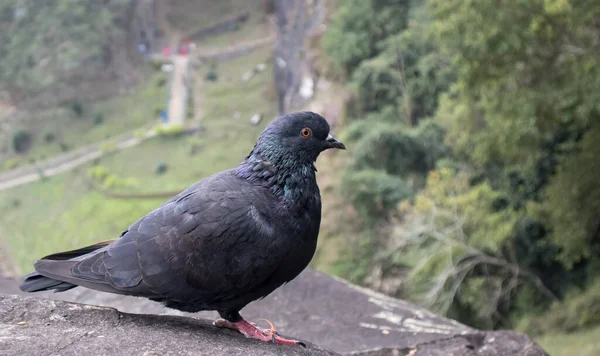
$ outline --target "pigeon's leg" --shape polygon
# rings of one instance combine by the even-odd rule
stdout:
[[[271,330],[264,330],[256,326],[256,323],[249,323],[240,316],[238,321],[237,318],[227,318],[237,320],[232,322],[222,318],[216,320],[213,324],[218,327],[223,328],[227,328],[239,331],[241,333],[246,337],[268,342],[289,345],[300,345],[306,347],[306,345],[302,342],[297,340],[287,339],[280,336],[278,334],[275,330],[271,322],[267,321],[271,326]],[[265,318],[260,320],[266,320]]]

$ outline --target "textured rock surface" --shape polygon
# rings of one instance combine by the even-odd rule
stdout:
[[[310,342],[323,348],[343,354],[366,355],[408,355],[413,356],[436,355],[521,355],[532,356],[545,355],[544,351],[525,335],[510,331],[483,332],[472,329],[452,320],[443,318],[417,306],[361,288],[312,270],[306,270],[295,280],[279,289],[265,299],[252,303],[242,310],[242,315],[250,321],[265,318],[271,320],[282,334]],[[140,328],[147,324],[148,334],[167,335],[174,344],[181,343],[192,334],[191,330],[197,324],[197,346],[202,344],[201,340],[209,338],[222,342],[222,354],[235,354],[237,349],[229,349],[229,345],[256,345],[253,341],[238,337],[235,333],[210,327],[208,321],[191,321],[185,319],[162,316],[137,316],[124,314],[124,319]],[[142,299],[113,295],[78,288],[64,293],[37,293],[30,296],[68,300],[88,304],[110,306],[127,313],[165,314],[190,316],[212,320],[217,317],[216,313],[204,312],[192,315],[166,309],[159,304]],[[0,281],[0,293],[19,293],[15,281]],[[15,327],[18,318],[4,323],[12,324],[11,334],[21,329]],[[122,353],[124,355],[144,355],[143,351]],[[310,352],[326,352],[319,349],[314,348],[303,351]],[[4,304],[12,302],[5,300],[0,302],[0,314]],[[170,329],[163,329],[163,325],[177,325]],[[5,338],[0,330],[0,342]],[[268,352],[261,348],[257,353]],[[219,355],[212,349],[210,354]]]
[[[138,315],[121,313],[114,309],[26,297],[10,296],[0,296],[0,355],[59,355],[63,356],[78,355],[154,355],[158,356],[179,355],[337,355],[311,345],[306,348],[271,344],[247,339],[232,331],[218,329],[205,320],[201,320],[175,316]]]

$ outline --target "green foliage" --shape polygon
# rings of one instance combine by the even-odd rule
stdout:
[[[385,216],[390,210],[394,208],[399,201],[410,196],[412,191],[401,178],[388,174],[384,171],[380,170],[366,169],[367,170],[352,171],[346,172],[342,181],[341,191],[347,199],[355,205],[361,215],[371,218]]]
[[[218,73],[216,69],[215,68],[211,68],[206,74],[204,79],[207,81],[211,81],[213,82],[218,80]]]
[[[82,103],[76,100],[77,101],[73,101],[70,105],[70,107],[72,111],[76,117],[82,117],[84,114],[84,108]]]
[[[52,132],[48,132],[44,134],[44,142],[47,143],[51,143],[55,141],[56,137],[54,133]]]
[[[535,338],[535,341],[549,354],[553,356],[571,356],[575,355],[580,356],[597,356],[600,352],[600,343],[597,342],[600,340],[600,326],[588,330],[580,331],[576,333],[563,333],[565,332],[547,334],[542,337]]]
[[[0,43],[0,51],[2,58],[0,65],[0,90],[7,89],[12,92],[29,92],[44,88],[59,81],[66,80],[84,64],[87,72],[103,68],[104,47],[108,39],[123,33],[119,26],[114,26],[115,7],[122,8],[124,1],[99,2],[78,0],[54,0],[41,2],[33,0],[4,0],[0,6]]]
[[[364,256],[374,265],[411,266],[409,297],[467,323],[481,327],[511,327],[511,322],[539,312],[559,297],[566,301],[598,275],[600,248],[598,216],[600,196],[597,180],[600,128],[600,47],[597,40],[600,32],[595,20],[600,14],[598,1],[542,0],[512,0],[498,8],[487,2],[467,2],[460,0],[429,0],[425,6],[415,2],[411,4],[408,24],[403,17],[394,22],[399,28],[375,39],[377,31],[368,26],[377,22],[373,2],[341,2],[323,42],[331,58],[345,69],[353,95],[344,112],[346,128],[343,136],[353,154],[343,174],[341,192],[362,216],[368,216],[369,226],[356,234],[359,240],[370,235],[371,227],[393,220],[399,236],[388,236],[390,243],[379,246],[380,252]],[[381,202],[383,194],[403,191],[399,182],[411,189],[410,200],[402,200],[396,209]],[[582,301],[569,312],[574,315],[595,305]],[[574,325],[557,312],[555,325]],[[386,184],[364,184],[369,179]],[[394,278],[383,271],[381,279]],[[593,316],[584,325],[598,322]]]
[[[381,41],[391,35],[398,33],[406,27],[409,4],[408,0],[350,0],[341,2],[333,17],[331,26],[323,38],[323,45],[334,61],[345,69],[347,73],[352,73],[363,60],[375,57],[381,50]]]
[[[107,153],[111,153],[115,152],[119,150],[118,144],[114,141],[107,141],[109,142],[104,142],[100,144],[99,143],[98,149],[101,153],[105,154]]]
[[[411,173],[425,173],[434,168],[435,161],[447,154],[447,149],[443,143],[443,131],[433,122],[427,122],[415,129],[411,129],[403,125],[390,123],[383,120],[377,120],[378,116],[372,115],[366,119],[358,121],[349,126],[345,135],[353,145],[356,152],[353,157],[353,164],[356,169],[372,168],[382,169],[391,174],[405,176]]]
[[[111,189],[118,188],[129,187],[133,187],[139,185],[139,181],[134,178],[122,178],[115,174],[111,173],[109,169],[104,166],[97,165],[88,169],[88,176],[96,182],[100,183],[103,187]]]
[[[358,95],[358,102],[356,103],[360,112],[373,112],[388,106],[396,107],[402,94],[402,90],[401,86],[402,82],[401,75],[389,62],[388,58],[380,56],[369,60],[363,61],[352,75],[352,83],[356,88]]]
[[[158,136],[165,137],[179,137],[185,133],[185,131],[183,125],[171,125],[167,126],[163,125],[155,125],[154,130]]]
[[[161,71],[162,65],[165,63],[161,60],[157,59],[152,59],[150,62],[150,66],[156,71]],[[166,81],[165,82],[166,84]]]
[[[97,165],[88,169],[88,176],[94,180],[101,182],[103,182],[106,177],[110,174],[109,170],[105,167],[103,166]]]
[[[13,169],[17,167],[19,163],[18,160],[14,159],[9,159],[4,162],[4,168],[8,170],[11,169]]]
[[[167,163],[163,162],[158,162],[160,163],[157,163],[154,169],[154,171],[156,175],[162,175],[167,172],[168,168],[168,167]]]
[[[145,138],[147,135],[147,130],[141,129],[139,129],[134,132],[134,137],[141,139]]]
[[[94,114],[94,118],[93,121],[94,125],[101,125],[104,121],[104,115],[100,112],[98,112]]]
[[[162,88],[166,86],[167,80],[168,79],[164,76],[161,76],[156,79],[156,85],[158,88]]]
[[[571,154],[561,157],[554,176],[550,180],[543,193],[544,203],[531,203],[531,208],[551,230],[549,238],[552,242],[561,248],[560,258],[567,266],[572,267],[575,263],[595,257],[600,251],[600,246],[593,240],[598,238],[598,211],[600,211],[600,188],[597,174],[600,170],[600,143],[598,139],[600,135],[600,125],[597,121],[594,126],[588,130],[576,145],[577,149]]]
[[[596,281],[595,283],[589,285],[586,290],[574,289],[565,296],[564,300],[553,304],[548,311],[538,316],[526,318],[518,327],[523,331],[535,336],[560,331],[572,332],[591,327],[600,324],[600,282]]]
[[[431,5],[435,15],[436,32],[446,54],[455,62],[458,79],[456,102],[450,105],[464,107],[463,120],[448,124],[449,130],[458,132],[477,145],[464,150],[478,153],[475,162],[484,165],[493,162],[512,164],[529,164],[541,154],[539,148],[545,136],[562,127],[572,130],[580,130],[591,121],[598,109],[600,93],[596,90],[600,71],[597,61],[600,49],[592,40],[598,33],[592,20],[600,11],[596,2],[587,0],[572,5],[570,1],[511,1],[510,5],[497,10],[482,2],[473,4],[455,0],[432,0]],[[555,6],[562,2],[567,6]]]
[[[31,147],[32,139],[31,134],[27,131],[21,129],[14,132],[12,136],[12,144],[13,150],[17,153],[24,153],[28,151]]]
[[[59,146],[62,152],[66,152],[70,150],[70,146],[67,144],[63,142],[61,142],[60,141]]]

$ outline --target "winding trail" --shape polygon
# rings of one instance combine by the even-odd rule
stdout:
[[[110,142],[116,143],[119,149],[123,149],[135,146],[143,141],[156,135],[154,130],[145,126],[146,133],[144,137],[138,137],[134,134],[137,130],[120,135],[108,140],[86,146],[78,149],[74,151],[62,154],[38,164],[33,164],[17,168],[6,172],[0,173],[0,191],[37,181],[43,176],[46,177],[54,176],[63,172],[69,171],[90,161],[100,157],[104,154],[99,148],[102,144]]]

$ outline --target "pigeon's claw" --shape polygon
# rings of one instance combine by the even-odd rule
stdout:
[[[273,324],[269,321],[265,319],[260,319],[268,322],[271,327],[271,330],[264,330],[256,326],[256,324],[247,322],[243,319],[237,322],[230,322],[224,319],[217,319],[213,324],[218,327],[223,328],[227,328],[239,331],[242,334],[248,338],[256,339],[261,341],[287,345],[298,345],[306,347],[306,343],[296,340],[288,339],[281,337],[275,329]]]

